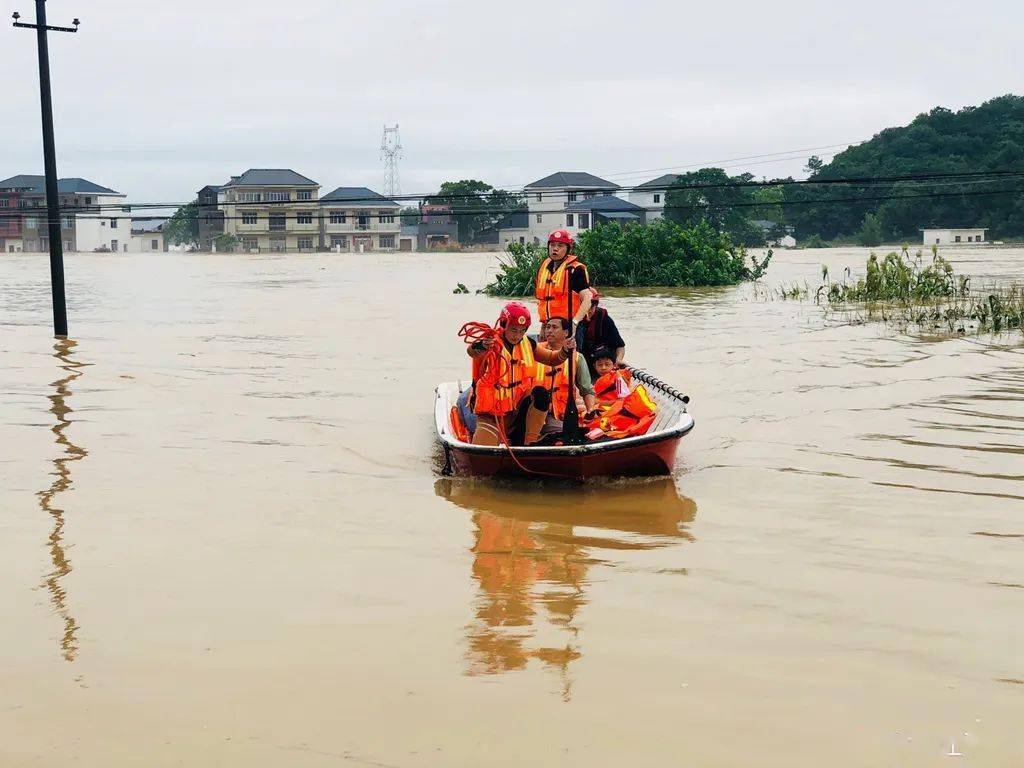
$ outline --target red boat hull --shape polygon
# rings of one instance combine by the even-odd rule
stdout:
[[[584,479],[600,476],[653,476],[670,474],[674,466],[677,449],[682,436],[675,434],[665,438],[631,445],[617,446],[610,444],[607,450],[569,453],[565,448],[539,453],[516,452],[516,459],[506,450],[499,452],[478,452],[453,446],[447,448],[453,468],[460,474],[495,476],[552,476],[576,479]]]

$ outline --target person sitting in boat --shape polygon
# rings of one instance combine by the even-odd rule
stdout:
[[[577,413],[584,419],[594,418],[598,412],[589,370],[582,355],[575,348],[575,340],[569,337],[569,321],[563,317],[551,317],[543,326],[545,340],[537,344],[537,351],[552,353],[556,350],[571,349],[574,355],[574,372]],[[538,385],[550,393],[550,408],[540,433],[542,438],[562,434],[564,427],[563,418],[568,402],[569,393],[568,354],[562,362],[553,366],[542,363],[538,365]]]
[[[590,366],[592,374],[595,378],[600,375],[595,366],[595,353],[598,348],[606,348],[612,351],[614,364],[620,367],[624,364],[625,344],[612,317],[608,313],[607,309],[600,305],[601,297],[597,289],[592,287],[591,306],[578,327],[576,337],[579,348]]]
[[[587,314],[591,306],[591,290],[587,269],[574,254],[575,240],[568,231],[559,229],[550,233],[548,240],[548,257],[540,264],[535,283],[535,295],[537,299],[541,323],[545,323],[552,317],[568,318],[571,301],[573,323],[578,324]]]
[[[471,398],[476,425],[472,433],[472,443],[479,445],[529,445],[538,440],[550,406],[550,394],[537,383],[538,364],[545,366],[557,366],[566,361],[575,348],[574,342],[563,340],[561,345],[540,344],[525,335],[531,321],[530,310],[520,302],[512,301],[503,308],[497,324],[501,332],[500,338],[489,336],[470,345],[467,350],[473,361],[473,386]]]
[[[631,390],[632,376],[626,368],[619,368],[615,361],[615,353],[605,346],[600,346],[593,351],[593,366],[597,374],[593,384],[596,400],[600,403],[611,403],[628,396]]]

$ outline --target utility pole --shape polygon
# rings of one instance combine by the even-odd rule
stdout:
[[[13,12],[14,27],[36,29],[37,37],[45,176],[53,316],[55,337],[66,339],[68,332],[64,278],[63,251],[56,166],[47,35],[48,31],[78,32],[79,19],[75,18],[72,27],[48,26],[46,22],[45,0],[35,0],[36,24],[20,23],[20,13]]]

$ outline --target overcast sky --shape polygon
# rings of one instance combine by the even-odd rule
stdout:
[[[330,189],[342,185],[384,187],[379,150],[382,124],[400,123],[404,154],[400,164],[402,191],[429,192],[445,179],[474,178],[513,188],[558,170],[586,170],[627,185],[679,168],[714,164],[770,177],[800,174],[808,148],[859,141],[938,105],[956,108],[1024,89],[1020,31],[1024,26],[1024,2],[852,2],[576,2],[392,2],[221,0],[48,0],[50,24],[83,20],[79,34],[50,34],[59,175],[81,176],[126,193],[132,202],[190,200],[204,184],[219,184],[251,167],[292,167]],[[35,34],[7,26],[0,32],[6,78],[0,117],[0,176],[42,172]],[[720,162],[731,158],[791,151],[787,160]],[[34,17],[32,0],[9,0],[27,21]]]

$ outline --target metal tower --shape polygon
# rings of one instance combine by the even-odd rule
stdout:
[[[399,124],[392,127],[384,126],[383,131],[380,152],[380,156],[385,166],[385,176],[384,195],[391,197],[401,194],[398,161],[402,155],[402,148],[399,133]]]

